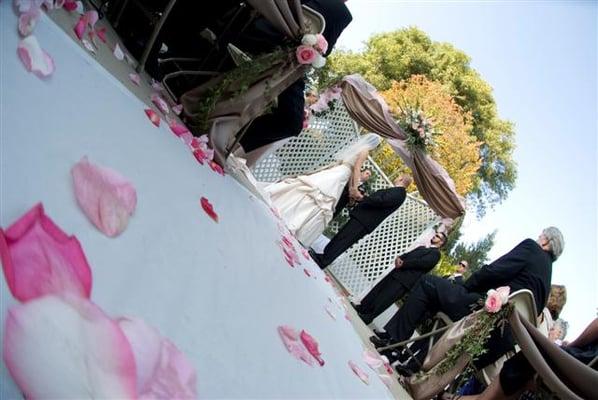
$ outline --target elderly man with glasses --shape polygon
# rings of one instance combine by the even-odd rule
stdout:
[[[359,304],[354,306],[360,317],[366,324],[370,323],[378,316],[394,303],[404,297],[420,278],[435,267],[440,258],[440,249],[446,242],[446,236],[442,231],[435,234],[427,246],[420,246],[410,251],[399,256],[395,260],[395,268],[378,283]]]

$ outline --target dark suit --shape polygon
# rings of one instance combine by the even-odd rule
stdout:
[[[303,77],[290,86],[278,96],[278,105],[269,113],[256,118],[249,127],[240,142],[245,152],[249,152],[265,145],[290,137],[299,135],[302,129],[305,102],[304,98],[305,82]],[[326,24],[323,34],[328,43],[327,55],[331,52],[339,36],[352,20],[352,16],[342,0],[307,0],[301,2],[318,12],[324,17]],[[284,37],[263,20],[258,20],[259,25],[253,31],[249,31],[245,36],[246,43],[240,43],[240,48],[251,53],[255,53],[259,50],[265,50],[269,51],[282,43]]]
[[[336,218],[349,203],[349,187],[350,183],[347,183],[347,184],[344,188],[342,193],[335,207],[335,210],[333,215],[333,219]],[[359,193],[360,192],[363,196],[365,193],[365,189],[363,184],[362,184],[358,186]]]
[[[346,250],[367,234],[371,232],[391,214],[401,206],[405,200],[406,196],[405,188],[401,187],[393,187],[391,188],[379,190],[366,197],[350,211],[350,219],[338,232],[332,239],[326,247],[323,254],[316,259],[321,268],[324,268],[330,264]]]
[[[512,292],[522,289],[528,289],[532,291],[539,313],[543,309],[549,294],[552,270],[552,259],[550,253],[546,252],[534,240],[526,239],[500,258],[478,270],[462,285],[456,285],[443,278],[429,275],[422,277],[412,290],[408,299],[384,328],[395,341],[402,341],[411,337],[416,326],[428,315],[432,315],[438,311],[442,311],[455,321],[469,314],[472,306],[477,306],[478,299],[483,299],[488,289],[504,286],[509,286]],[[496,360],[513,347],[513,340],[509,329],[505,329],[503,336],[498,329],[493,331],[487,345],[489,351],[480,357],[475,363],[476,367],[481,368]]]
[[[464,278],[462,274],[456,275],[456,276],[453,274],[449,275],[443,276],[443,278],[448,280],[453,283],[456,284],[462,285],[464,282]]]
[[[395,302],[399,300],[413,287],[420,277],[434,268],[440,258],[440,252],[438,248],[421,246],[400,256],[404,263],[400,268],[396,268],[391,272],[375,286],[361,302],[361,304],[355,307],[363,321],[367,324],[371,322]]]

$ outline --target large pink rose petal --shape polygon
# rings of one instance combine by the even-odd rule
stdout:
[[[15,222],[6,231],[0,230],[0,256],[6,281],[13,296],[20,301],[26,301],[49,294],[69,293],[83,297],[89,297],[92,285],[92,277],[90,268],[80,244],[74,236],[67,236],[50,218],[46,216],[42,205],[38,204]]]
[[[30,35],[33,31],[41,15],[41,12],[39,8],[31,8],[30,10],[20,15],[18,23],[18,29],[20,34],[24,36]]]
[[[68,399],[97,398],[131,399],[136,398],[136,370],[134,356],[128,341],[122,331],[114,321],[105,315],[101,309],[86,299],[79,297],[64,298],[53,296],[46,296],[14,307],[9,310],[5,325],[3,347],[3,358],[12,377],[24,394],[25,398],[34,399],[39,398]]]
[[[308,351],[318,362],[322,367],[325,363],[321,357],[321,354],[319,350],[319,345],[317,341],[308,333],[304,330],[301,330],[300,337],[301,341],[304,345]]]
[[[348,364],[351,369],[359,378],[359,379],[367,385],[369,385],[369,375],[362,370],[355,362],[349,360]]]
[[[95,31],[98,37],[103,43],[107,43],[106,34],[107,29],[104,27],[103,27]]]
[[[118,322],[132,347],[137,367],[137,391],[140,399],[197,399],[197,382],[195,369],[183,353],[178,350],[174,344],[167,339],[162,337],[155,329],[138,319],[122,318]]]
[[[102,232],[110,237],[117,236],[126,229],[130,215],[134,212],[137,201],[136,192],[131,182],[112,169],[92,164],[85,157],[71,169],[74,185],[76,198],[79,205],[91,222]]]
[[[299,336],[293,328],[289,326],[284,325],[277,328],[277,329],[283,343],[291,355],[300,360],[313,367],[313,359],[309,353],[299,340]]]
[[[184,133],[188,132],[190,133],[189,129],[186,126],[175,121],[172,121],[169,125],[169,126],[171,130],[176,136],[181,137]]]
[[[49,77],[54,72],[55,68],[54,62],[50,55],[41,48],[38,41],[34,35],[30,35],[20,41],[17,50],[19,56],[27,71],[35,73],[38,77],[43,78]]]

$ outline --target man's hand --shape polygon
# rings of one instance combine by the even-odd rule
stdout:
[[[399,269],[400,268],[401,268],[403,264],[403,260],[399,257],[398,256],[395,260],[395,268]]]
[[[350,199],[352,199],[356,201],[361,201],[363,198],[364,197],[362,193],[356,188],[351,187],[349,190],[349,195]]]

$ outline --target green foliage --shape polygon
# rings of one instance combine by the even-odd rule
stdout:
[[[488,252],[493,248],[496,231],[494,231],[485,237],[474,243],[467,245],[461,243],[457,244],[451,252],[450,257],[455,264],[462,260],[466,260],[469,264],[469,274],[473,273],[479,269],[488,262]]]
[[[223,74],[221,78],[205,91],[198,102],[193,122],[202,132],[208,129],[208,121],[218,102],[227,98],[232,98],[240,95],[246,92],[252,84],[274,65],[283,62],[289,58],[289,51],[279,48],[270,53],[263,54],[249,61],[244,61],[236,67]],[[265,97],[269,96],[266,92]]]
[[[380,90],[390,89],[393,81],[405,80],[414,75],[421,74],[431,80],[443,83],[464,111],[470,113],[472,118],[472,134],[481,144],[480,153],[482,161],[478,174],[480,179],[468,198],[476,208],[479,215],[483,215],[487,207],[503,201],[514,186],[516,175],[516,165],[513,160],[514,140],[513,123],[499,118],[491,87],[470,65],[470,59],[466,54],[447,43],[434,42],[423,32],[413,27],[392,32],[373,35],[366,43],[364,52],[338,51],[329,56],[327,66],[321,73],[322,81],[330,81],[348,74],[359,73]]]

